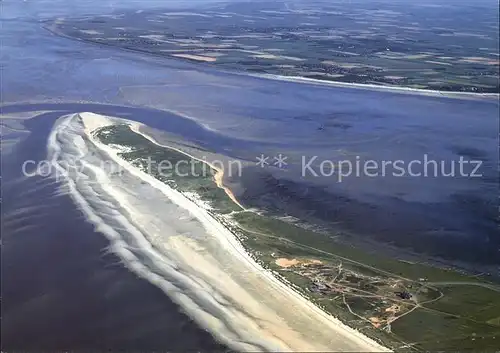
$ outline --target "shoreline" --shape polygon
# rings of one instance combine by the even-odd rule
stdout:
[[[354,83],[337,81],[314,79],[300,76],[285,76],[276,74],[256,73],[252,73],[237,69],[231,70],[206,62],[202,62],[180,57],[175,57],[168,55],[136,49],[119,47],[105,43],[101,43],[86,39],[70,36],[61,32],[56,28],[42,24],[41,27],[48,32],[59,37],[86,44],[100,46],[125,52],[134,53],[161,59],[170,60],[176,62],[187,63],[194,66],[200,66],[210,68],[222,73],[233,75],[251,77],[261,79],[312,85],[331,87],[337,87],[353,89],[363,89],[371,91],[398,93],[437,97],[460,99],[482,99],[491,100],[500,98],[500,93],[481,93],[454,91],[444,91],[414,88],[405,86],[392,86],[369,84]]]
[[[306,308],[316,315],[320,321],[327,325],[333,330],[342,332],[350,337],[359,346],[364,346],[369,351],[391,351],[379,343],[343,323],[338,319],[327,313],[323,310],[307,299],[301,294],[281,281],[273,274],[257,263],[243,247],[236,237],[229,230],[206,211],[182,195],[183,200],[172,200],[175,202],[181,201],[180,207],[193,211],[198,214],[197,218],[203,223],[211,229],[216,231],[213,235],[220,239],[222,245],[253,269],[258,274],[266,278],[269,284],[281,293],[284,298],[288,297],[305,309]],[[85,128],[85,134],[89,139],[96,140],[91,136],[91,132],[100,127],[114,124],[114,120],[104,117],[109,122],[106,124],[93,122],[90,114],[86,114],[82,120],[86,120],[88,124],[84,122]],[[115,161],[140,178],[149,183],[151,177],[147,174],[142,177],[143,172],[130,166],[128,162],[124,161],[118,161],[119,157],[110,155]],[[133,125],[138,129],[141,124],[123,119],[119,119]],[[150,141],[165,149],[170,147],[159,144],[149,138]],[[99,146],[101,143],[97,141],[92,141],[100,149],[105,146]],[[163,189],[166,185],[155,179],[155,183],[161,183]],[[108,154],[113,151],[106,151],[108,149],[113,150],[109,147],[104,149]],[[182,151],[177,151],[185,155],[190,156]],[[209,163],[202,160],[202,162]]]
[[[396,93],[402,93],[438,97],[461,99],[496,99],[500,98],[500,93],[479,93],[455,91],[445,91],[425,89],[415,88],[404,86],[391,86],[371,84],[355,83],[327,80],[314,79],[301,76],[287,76],[274,74],[256,73],[257,74],[243,73],[249,76],[284,82],[290,82],[324,86],[350,88],[355,89],[363,89],[373,91],[378,91]]]
[[[77,188],[76,183],[64,169],[62,165],[58,164],[57,159],[62,152],[61,146],[56,143],[58,132],[74,129],[70,125],[74,117],[78,118],[80,114],[71,114],[61,117],[61,121],[57,122],[49,138],[48,148],[55,166],[59,172],[67,178],[69,193],[71,197],[85,215],[88,222],[93,224],[97,232],[101,233],[109,242],[108,251],[116,253],[122,260],[124,267],[163,291],[171,300],[184,309],[185,313],[201,327],[208,331],[211,326],[218,325],[218,318],[211,316],[209,312],[204,311],[199,302],[192,298],[182,294],[175,279],[178,272],[174,267],[173,279],[165,278],[152,271],[139,260],[144,256],[153,263],[160,259],[164,262],[151,240],[144,236],[141,230],[144,225],[136,211],[128,201],[125,194],[117,194],[108,178],[101,180],[106,177],[106,173],[97,166],[84,162],[88,168],[95,173],[96,180],[90,183],[98,182],[99,186],[105,181],[103,190],[109,194],[114,200],[120,204],[120,209],[127,213],[120,218],[127,220],[122,230],[128,233],[133,232],[133,248],[119,232],[105,222],[101,215],[95,212],[91,200],[87,201]],[[173,198],[167,198],[175,203],[184,203],[191,207],[192,202],[173,189],[165,188],[165,184],[136,168],[130,168],[129,163],[117,156],[118,151],[100,143],[91,134],[93,129],[106,126],[106,122],[113,126],[117,120],[132,122],[129,120],[99,116],[106,121],[104,125],[95,124],[92,128],[84,127],[84,131],[79,130],[73,143],[78,145],[78,154],[83,158],[81,143],[85,143],[82,136],[86,136],[89,142],[123,168],[127,168],[130,173],[149,184],[165,195],[165,189],[172,193]],[[211,332],[213,336],[223,343],[236,349],[241,350],[246,347],[246,343],[233,345],[232,338],[218,332]],[[201,211],[201,208],[193,207],[191,211]],[[179,283],[183,286],[187,284],[181,278]],[[167,264],[171,260],[167,258]],[[74,130],[69,133],[74,134]],[[130,232],[127,227],[131,227]],[[142,257],[137,256],[137,252]]]

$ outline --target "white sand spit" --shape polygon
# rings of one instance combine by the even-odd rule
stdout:
[[[91,133],[97,129],[118,123],[129,123],[133,130],[154,141],[139,130],[140,124],[131,121],[103,116],[91,113],[81,113],[67,117],[56,125],[49,139],[48,150],[54,164],[68,179],[70,193],[96,228],[110,239],[111,247],[131,270],[160,288],[186,311],[193,319],[235,350],[244,351],[389,351],[385,347],[354,330],[320,309],[255,262],[231,232],[214,218],[207,209],[200,207],[181,193],[140,170],[118,156],[119,151],[98,141]],[[64,171],[64,159],[74,157],[91,171],[88,179]],[[99,166],[103,158],[117,164],[127,172],[121,176],[107,175]],[[103,209],[97,213],[90,207],[91,203]],[[221,174],[218,185],[223,187]],[[140,261],[147,256],[148,262]]]

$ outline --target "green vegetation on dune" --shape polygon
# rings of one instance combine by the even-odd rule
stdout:
[[[367,335],[398,351],[459,350],[495,351],[500,345],[500,286],[450,270],[422,264],[405,262],[379,254],[369,253],[335,241],[334,235],[329,236],[271,217],[240,209],[214,181],[215,172],[203,162],[196,160],[181,152],[154,144],[142,136],[133,132],[127,125],[116,125],[97,130],[94,134],[102,143],[127,147],[119,156],[177,190],[184,193],[188,198],[198,198],[211,205],[208,212],[235,234],[254,259],[277,275],[321,308]],[[182,166],[169,175],[158,172],[157,165],[163,161]]]
[[[102,128],[93,133],[102,143],[131,147],[130,151],[119,153],[119,156],[161,181],[181,191],[196,194],[203,200],[210,200],[212,205],[221,213],[227,213],[241,209],[235,203],[227,197],[226,192],[214,185],[214,177],[217,172],[205,163],[175,150],[159,146],[133,131],[125,123]]]

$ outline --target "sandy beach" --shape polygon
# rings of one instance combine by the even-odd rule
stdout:
[[[106,194],[118,203],[124,227],[134,235],[130,239],[114,230],[89,209],[86,217],[112,241],[112,247],[130,269],[160,287],[194,319],[222,342],[235,349],[249,351],[255,350],[274,351],[388,351],[385,347],[370,339],[321,310],[256,263],[244,249],[233,234],[218,222],[204,209],[180,193],[131,165],[116,154],[120,151],[101,143],[92,136],[91,132],[98,128],[114,124],[118,120],[90,113],[68,116],[55,129],[50,144],[64,136],[71,147],[66,151],[74,153],[76,148],[83,164],[93,172],[98,183],[90,183],[91,187],[99,189],[99,198]],[[97,164],[103,160],[92,160],[88,152],[94,149],[123,168],[129,174],[121,178],[112,178],[99,169]],[[169,210],[178,209],[191,216],[189,236],[181,234],[174,228],[184,226],[181,222],[173,222],[159,218],[159,214],[168,214]],[[156,270],[152,272],[144,262],[137,262],[130,247],[133,240],[135,249],[155,263]],[[57,161],[65,155],[61,152],[54,154],[54,163],[61,166]],[[75,196],[75,201],[80,204],[93,202],[88,196],[85,201]],[[79,185],[75,184],[74,190],[70,194],[81,194]],[[140,125],[128,121],[136,132]],[[110,214],[118,213],[117,209],[106,211]],[[160,204],[165,204],[164,208],[158,211]],[[151,200],[143,199],[150,194]],[[143,192],[134,192],[139,187]],[[60,146],[61,151],[68,147]]]

